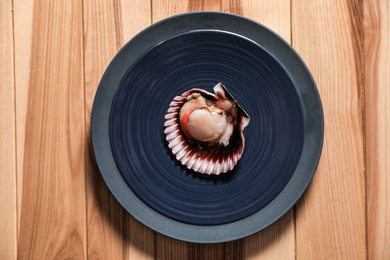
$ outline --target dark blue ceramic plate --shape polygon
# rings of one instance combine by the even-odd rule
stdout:
[[[174,238],[192,242],[211,243],[229,241],[247,236],[263,229],[278,219],[295,204],[312,179],[320,156],[323,138],[323,119],[321,103],[315,83],[303,62],[292,48],[272,31],[255,22],[236,15],[214,12],[197,12],[172,17],[149,27],[131,40],[118,54],[107,69],[101,81],[95,99],[92,117],[92,140],[99,168],[110,190],[126,210],[142,223],[159,232]],[[212,86],[221,81],[251,117],[250,125],[244,130],[246,145],[243,156],[233,171],[217,176],[207,176],[190,171],[177,162],[167,146],[163,132],[164,117],[172,98],[192,88],[201,88],[212,92]]]

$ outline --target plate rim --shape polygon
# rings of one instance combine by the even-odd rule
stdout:
[[[137,220],[153,230],[169,237],[187,242],[200,243],[218,243],[231,241],[243,238],[258,232],[264,229],[275,222],[294,206],[305,191],[313,178],[320,159],[323,144],[324,124],[322,105],[318,90],[315,82],[305,63],[295,50],[282,38],[270,29],[259,23],[243,16],[224,12],[204,11],[198,11],[171,16],[152,25],[143,30],[135,36],[118,52],[109,65],[103,75],[97,90],[94,101],[91,118],[91,135],[93,149],[98,168],[108,188],[123,208]],[[140,200],[134,192],[130,189],[116,165],[110,145],[109,124],[109,117],[111,110],[111,104],[122,77],[139,56],[159,42],[176,34],[199,29],[221,30],[241,35],[257,43],[266,50],[282,65],[289,75],[297,89],[298,95],[302,103],[305,137],[300,160],[290,180],[276,198],[263,208],[255,213],[238,221],[217,225],[197,225],[180,222],[167,217],[157,212]]]

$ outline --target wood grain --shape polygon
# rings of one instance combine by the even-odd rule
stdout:
[[[24,46],[26,43],[31,44],[34,30],[33,29],[33,25],[34,1],[13,1],[14,14],[13,12],[14,20],[14,59],[15,69],[17,72],[17,77],[15,77],[15,96],[18,98],[15,98],[16,122],[16,143],[22,144],[26,138],[26,133],[27,109],[30,79],[30,75],[32,70],[31,65],[32,48]],[[20,223],[23,187],[23,173],[22,175],[24,165],[23,160],[16,160],[17,173],[17,207],[18,219],[17,223]],[[25,150],[23,145],[16,145],[16,158],[24,158]],[[16,26],[19,21],[23,21],[23,26]],[[21,232],[18,224],[18,234]]]
[[[17,234],[16,187],[16,151],[15,112],[14,73],[14,61],[13,32],[12,1],[0,1],[0,32],[1,36],[0,45],[0,232],[1,236],[0,245],[0,259],[16,259],[17,253]]]
[[[296,210],[296,249],[297,259],[366,259],[366,245],[364,181],[363,122],[362,118],[363,110],[362,39],[362,6],[360,1],[292,1],[292,38],[293,46],[305,61],[311,71],[318,86],[323,103],[325,122],[325,135],[323,151],[317,172],[309,189],[300,201]]]
[[[115,12],[113,1],[83,1],[83,8],[84,32],[84,65],[85,105],[86,167],[86,176],[87,184],[86,188],[87,196],[87,234],[88,240],[87,257],[93,259],[118,259],[122,257],[124,253],[124,246],[123,242],[124,228],[123,224],[124,212],[122,208],[109,191],[104,182],[98,170],[93,154],[90,133],[90,124],[92,107],[95,93],[101,77],[105,69],[120,47],[116,33],[115,18],[114,14]]]
[[[109,63],[123,45],[137,33],[151,24],[150,3],[147,1],[136,0],[130,1],[96,1],[84,0],[83,6],[84,26],[85,89],[86,151],[87,199],[88,241],[88,257],[94,259],[150,259],[154,257],[154,232],[134,220],[118,203],[106,186],[97,168],[92,149],[90,133],[90,124],[93,102],[97,87],[102,76]]]
[[[18,187],[23,187],[20,196],[18,255],[19,259],[70,258],[85,259],[86,243],[84,157],[83,145],[84,141],[84,118],[82,114],[84,102],[82,63],[82,10],[80,1],[35,1],[30,5],[24,5],[19,1],[15,1],[15,17],[14,21],[15,39],[15,64],[19,65],[22,61],[27,63],[15,70],[16,104],[17,118],[17,125],[26,132],[17,139],[18,151],[24,150],[23,157],[17,157],[18,165]],[[30,60],[25,59],[24,53],[30,53]],[[28,78],[24,70],[18,70],[23,67],[27,69]]]
[[[364,1],[364,40],[365,54],[364,58],[365,64],[365,109],[366,157],[367,217],[368,251],[369,259],[390,259],[390,157],[390,45],[390,5],[388,1]]]

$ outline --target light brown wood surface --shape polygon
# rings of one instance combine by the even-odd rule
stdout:
[[[35,1],[5,0],[0,3],[0,198],[0,259],[342,259],[390,259],[390,79],[390,5],[387,0],[294,1],[290,0],[267,1],[263,0],[107,0]],[[263,231],[238,241],[207,245],[182,242],[154,232],[137,221],[124,210],[110,193],[98,171],[91,146],[90,129],[91,112],[96,89],[106,68],[119,49],[137,33],[151,24],[176,14],[201,10],[210,10],[236,13],[260,22],[272,29],[292,45],[306,63],[316,81],[324,107],[325,135],[323,151],[319,166],[311,185],[297,205],[278,221]]]
[[[366,259],[365,203],[363,121],[364,98],[362,60],[363,37],[362,18],[362,6],[352,2],[344,1],[331,2],[306,0],[304,5],[293,0],[292,13],[292,30],[293,46],[305,61],[312,73],[317,83],[324,107],[325,129],[324,145],[320,164],[311,186],[296,207],[296,231],[297,259]]]
[[[86,258],[86,214],[84,146],[80,145],[85,142],[84,128],[85,122],[82,111],[84,107],[83,72],[83,61],[82,6],[79,1],[35,1],[30,5],[24,5],[24,1],[14,1],[14,15],[16,114],[21,116],[16,118],[16,125],[25,131],[16,140],[18,151],[24,151],[17,154],[18,169],[17,173],[18,181],[17,185],[20,204],[19,209],[18,255],[19,259],[70,258]]]
[[[16,258],[17,228],[16,193],[16,155],[15,132],[15,109],[14,76],[14,64],[13,33],[12,10],[12,1],[0,1],[0,31],[2,35],[0,42],[0,235],[0,259],[12,259]]]
[[[366,1],[364,8],[364,25],[365,83],[366,153],[366,163],[367,175],[366,179],[367,195],[367,212],[368,244],[368,255],[370,259],[390,259],[390,104],[390,11],[390,2],[385,0],[383,1]]]

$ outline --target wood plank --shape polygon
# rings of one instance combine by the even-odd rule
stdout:
[[[294,220],[294,211],[292,208],[285,216],[265,230],[243,239],[241,253],[242,257],[246,259],[294,259],[295,255]],[[222,0],[222,10],[226,12],[230,12],[242,15],[261,23],[277,33],[289,43],[291,36],[290,31],[290,0],[277,1],[255,0]],[[228,243],[226,246],[230,251],[240,251],[234,246],[232,249]]]
[[[97,87],[102,76],[109,63],[123,45],[132,37],[151,23],[150,5],[149,1],[136,0],[128,1],[96,1],[84,0],[84,31],[85,75],[85,116],[86,124],[85,128],[86,144],[87,204],[88,234],[88,256],[93,259],[151,259],[154,255],[154,232],[134,220],[118,203],[106,186],[97,168],[92,149],[90,131],[91,112]]]
[[[319,166],[313,181],[305,195],[300,201],[296,209],[296,253],[297,259],[366,259],[365,199],[363,133],[363,107],[362,42],[362,8],[361,1],[292,1],[292,40],[293,46],[305,61],[311,71],[319,89],[323,104],[325,121],[325,135],[323,151]]]
[[[13,31],[12,0],[0,1],[0,29],[2,39],[0,42],[0,131],[0,218],[0,232],[2,236],[0,243],[0,259],[17,259],[17,227],[16,172],[16,144],[15,140],[16,136],[15,127],[15,112],[14,73],[14,62]]]
[[[390,259],[390,157],[390,45],[390,6],[389,2],[385,0],[379,1],[368,0],[364,2],[364,43],[365,51],[364,55],[365,67],[365,112],[366,161],[367,213],[368,255],[369,259]]]
[[[88,240],[87,257],[93,259],[118,259],[122,257],[124,253],[124,246],[122,237],[125,233],[123,228],[124,210],[112,195],[106,186],[100,174],[95,161],[92,148],[90,133],[90,123],[92,107],[95,93],[101,76],[111,60],[119,49],[118,37],[116,34],[114,3],[110,1],[105,2],[101,1],[83,1],[84,39],[85,111],[86,160],[87,202],[87,236]]]
[[[28,92],[30,81],[30,75],[32,70],[31,65],[32,48],[23,45],[27,42],[32,43],[33,25],[34,1],[13,1],[14,13],[14,19],[15,25],[20,21],[24,21],[23,27],[14,26],[14,40],[15,50],[17,50],[17,54],[15,54],[15,70],[17,70],[17,77],[15,77],[15,86],[18,86],[15,90],[15,95],[18,99],[15,99],[15,106],[17,106],[16,113],[16,139],[20,144],[24,142],[26,133],[27,108]],[[17,178],[17,200],[18,208],[17,206],[18,219],[17,223],[20,223],[23,187],[23,173],[22,175],[24,164],[22,159],[16,160]],[[24,158],[25,148],[24,150],[24,145],[16,145],[16,158]],[[18,235],[20,232],[20,227],[18,224]]]
[[[22,1],[14,0],[15,17],[14,21],[15,39],[15,65],[19,69],[15,70],[16,104],[16,113],[21,116],[16,119],[17,127],[26,131],[17,138],[18,187],[23,187],[20,196],[18,255],[19,259],[70,258],[84,259],[86,251],[84,148],[80,144],[84,143],[84,118],[81,112],[84,106],[82,59],[82,8],[81,1],[38,1],[25,5]]]

